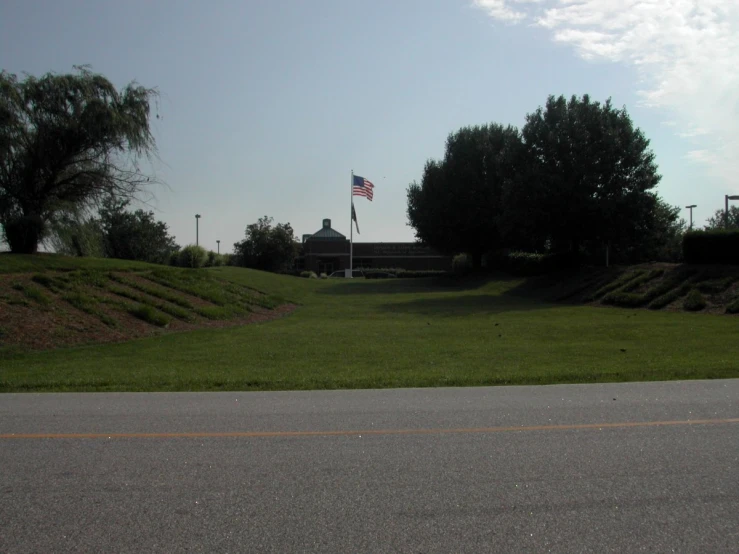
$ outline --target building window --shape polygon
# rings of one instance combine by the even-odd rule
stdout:
[[[368,269],[373,267],[373,260],[370,258],[353,258],[353,269]]]
[[[319,262],[318,266],[319,268],[319,274],[324,273],[328,275],[330,275],[334,270],[334,266],[333,262]]]

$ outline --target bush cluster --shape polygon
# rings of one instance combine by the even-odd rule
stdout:
[[[367,268],[361,270],[365,278],[369,279],[378,278],[396,277],[399,278],[421,278],[438,277],[448,275],[448,272],[443,270],[408,270],[401,268]]]
[[[739,230],[700,230],[686,233],[683,239],[683,252],[686,263],[697,264],[739,264]]]
[[[473,260],[468,254],[462,253],[454,256],[452,262],[452,272],[458,275],[463,275],[468,273],[472,270],[473,266]]]
[[[301,272],[300,273],[300,277],[305,278],[314,279],[318,278],[317,274],[315,272],[311,271],[303,271]]]
[[[204,267],[207,261],[208,257],[206,250],[202,247],[194,245],[188,245],[181,250],[177,258],[177,266],[188,268],[199,268]]]
[[[492,253],[487,256],[487,265],[492,268],[501,270],[511,274],[511,275],[524,277],[542,275],[571,267],[577,264],[576,257],[568,253],[548,254],[517,251],[502,252]]]
[[[694,287],[689,293],[685,299],[683,303],[684,309],[690,311],[698,311],[703,310],[706,306],[706,301],[702,294]]]

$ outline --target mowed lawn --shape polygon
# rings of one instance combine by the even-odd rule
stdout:
[[[739,377],[739,317],[551,304],[516,293],[521,281],[505,278],[458,283],[423,280],[308,280],[235,268],[217,268],[218,276],[300,303],[296,311],[284,318],[263,324],[180,333],[122,343],[32,353],[0,354],[0,391],[154,391],[265,390],[537,384]]]

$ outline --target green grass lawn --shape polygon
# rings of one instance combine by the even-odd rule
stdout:
[[[262,324],[181,333],[123,343],[22,354],[4,353],[0,359],[0,391],[134,391],[267,390],[570,383],[739,377],[739,321],[738,317],[551,304],[514,293],[521,282],[507,278],[458,284],[426,280],[308,280],[235,268],[208,269],[224,279],[299,303],[300,307],[289,317]]]

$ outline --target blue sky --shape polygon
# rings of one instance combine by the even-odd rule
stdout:
[[[594,99],[626,106],[635,122],[651,140],[663,178],[658,191],[672,205],[698,204],[693,217],[700,224],[723,204],[723,194],[739,194],[737,154],[739,142],[739,8],[734,0],[406,0],[362,2],[350,0],[153,1],[7,0],[0,4],[0,68],[15,73],[68,72],[76,64],[88,64],[120,86],[134,79],[161,92],[160,120],[153,120],[161,159],[153,169],[168,186],[155,189],[153,208],[182,245],[195,242],[195,214],[200,212],[200,244],[213,249],[220,238],[222,253],[244,237],[245,226],[266,213],[279,222],[290,222],[298,236],[316,231],[326,216],[338,231],[348,234],[350,170],[375,183],[375,200],[355,199],[362,241],[413,241],[414,235],[407,225],[405,191],[410,182],[420,179],[426,159],[442,157],[446,135],[462,126],[492,122],[523,126],[525,114],[545,103],[548,94],[590,94]]]

